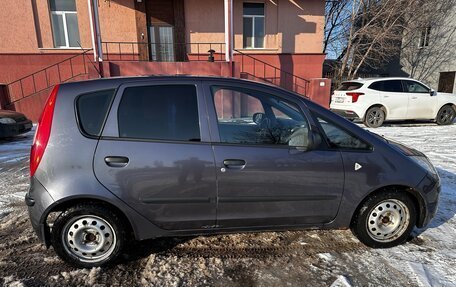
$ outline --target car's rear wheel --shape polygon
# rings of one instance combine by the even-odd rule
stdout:
[[[406,241],[414,227],[416,223],[416,207],[411,197],[404,192],[392,191],[381,192],[368,198],[359,208],[352,222],[352,230],[359,240],[368,246],[375,248],[386,248],[398,245]]]
[[[382,108],[378,107],[372,107],[366,112],[364,120],[364,123],[367,127],[374,128],[380,127],[383,123],[385,119],[385,113]]]
[[[126,233],[122,226],[122,219],[115,213],[105,206],[92,204],[81,204],[69,208],[60,214],[55,221],[52,228],[52,244],[57,254],[65,261],[75,266],[86,268],[96,267],[109,264],[116,260],[121,251],[125,241]]]
[[[439,111],[436,118],[436,123],[439,125],[448,125],[452,124],[456,116],[456,112],[454,108],[450,105],[444,105]]]

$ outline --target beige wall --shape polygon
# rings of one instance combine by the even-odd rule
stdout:
[[[48,53],[76,51],[78,49],[54,49],[53,39],[48,0],[16,0],[14,1],[2,1],[2,9],[0,9],[0,53]],[[136,30],[136,24],[134,4],[134,0],[119,0],[107,1],[99,0],[99,8],[101,32],[103,41],[138,41]],[[92,44],[87,0],[76,0],[78,23],[81,44],[83,48],[91,48]]]
[[[236,50],[237,49],[247,52],[251,51],[257,53],[322,53],[322,48],[324,25],[324,0],[249,0],[249,2],[256,2],[265,3],[265,49],[242,50],[243,40],[242,30],[243,28],[243,0],[234,0],[233,8],[234,12],[233,17],[233,25],[235,41],[234,45]],[[224,25],[223,0],[185,0],[185,6],[186,28],[186,36],[187,42],[224,42]]]
[[[324,0],[248,0],[264,2],[266,6],[265,15],[266,27],[265,48],[250,50],[256,53],[321,53],[323,37],[324,17]],[[17,0],[15,1],[3,1],[0,11],[0,53],[29,53],[68,52],[68,50],[53,49],[53,42],[48,3],[46,0]],[[192,43],[213,42],[224,43],[224,23],[223,0],[185,0],[186,41]],[[99,0],[101,33],[103,41],[126,41],[137,42],[140,38],[137,32],[135,4],[134,0],[115,0],[107,1]],[[81,44],[85,48],[92,47],[87,0],[76,0]],[[234,0],[234,11],[233,22],[235,37],[235,49],[242,49],[242,0]],[[192,53],[197,49],[194,45]]]

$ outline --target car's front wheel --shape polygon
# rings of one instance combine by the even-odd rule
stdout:
[[[385,119],[385,113],[382,108],[378,107],[372,107],[366,112],[364,120],[364,123],[367,127],[374,128],[380,127],[383,123]]]
[[[456,110],[450,105],[444,105],[439,111],[436,118],[436,123],[439,125],[448,125],[452,124],[456,116]]]
[[[375,248],[389,248],[400,244],[406,241],[414,227],[416,223],[416,207],[411,197],[404,192],[394,191],[386,191],[374,195],[368,198],[360,207],[354,217],[351,228],[353,233],[357,236],[359,240],[368,246]]]
[[[65,261],[77,267],[90,268],[109,264],[116,260],[122,249],[126,238],[126,233],[122,225],[122,219],[115,213],[106,206],[93,204],[81,204],[69,208],[60,214],[54,222],[52,229],[52,244],[57,254]]]

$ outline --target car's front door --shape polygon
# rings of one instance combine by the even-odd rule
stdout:
[[[121,85],[118,90],[102,136],[99,142],[94,159],[94,170],[97,178],[103,185],[125,202],[159,227],[172,230],[199,229],[214,225],[216,217],[216,187],[213,152],[210,144],[205,104],[198,96],[200,87],[197,82],[188,81],[176,82],[142,82]]]
[[[410,80],[402,80],[404,90],[408,95],[409,99],[407,117],[409,119],[431,119],[435,117],[437,112],[435,111],[436,107],[437,99],[431,95],[430,89],[418,82]]]
[[[302,110],[300,101],[295,102],[284,95],[280,96],[267,90],[240,85],[233,86],[225,83],[206,82],[205,93],[207,101],[216,166],[218,192],[217,225],[222,228],[274,226],[281,225],[287,226],[325,223],[330,221],[336,216],[343,191],[344,177],[341,155],[339,151],[310,150],[308,139],[312,129],[311,122]]]

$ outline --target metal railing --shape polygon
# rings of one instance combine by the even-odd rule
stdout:
[[[177,62],[200,61],[225,61],[225,43],[162,43],[140,42],[102,42],[103,60],[110,61],[143,61],[166,62]]]
[[[236,52],[234,56],[235,60],[240,57],[240,69],[241,77],[246,78],[251,78],[255,80],[262,80],[292,91],[304,96],[307,97],[308,90],[310,81],[304,78],[295,75],[289,72],[258,59],[250,55],[237,50],[233,50]]]
[[[7,96],[8,105],[14,104],[16,102],[41,92],[50,88],[57,84],[69,81],[89,74],[89,71],[95,71],[99,74],[98,70],[90,59],[91,55],[87,54],[92,51],[92,49],[88,49],[79,54],[75,55],[51,65],[31,74],[14,81],[7,84],[7,90],[8,98]]]

